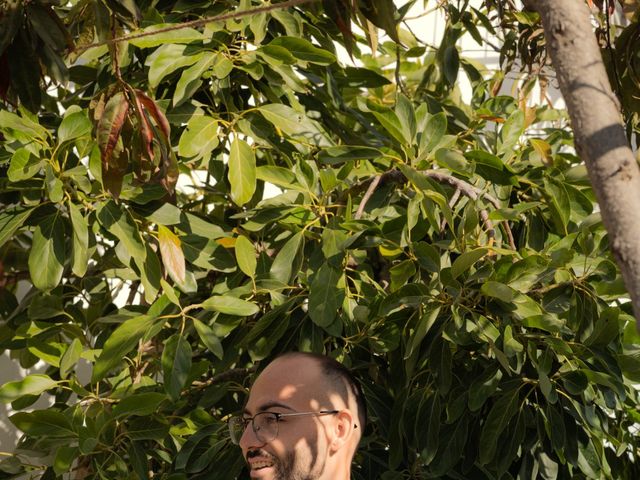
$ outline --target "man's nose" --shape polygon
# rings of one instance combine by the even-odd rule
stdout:
[[[264,446],[265,442],[261,441],[257,436],[252,426],[251,422],[249,422],[242,435],[240,439],[239,444],[242,449],[244,455],[246,455],[246,452],[252,449],[256,448],[260,448]]]

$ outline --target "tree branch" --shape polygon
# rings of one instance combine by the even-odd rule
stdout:
[[[382,176],[378,175],[372,180],[359,205],[357,211],[355,215],[355,219],[357,220],[361,218],[367,203],[370,199],[381,180]]]
[[[465,181],[447,174],[434,170],[427,170],[422,172],[429,177],[441,183],[445,183],[455,188],[462,193],[473,200],[476,200],[481,197],[487,200],[497,209],[501,208],[501,204],[496,198],[484,191]],[[504,221],[500,223],[505,231],[510,248],[514,250],[517,250],[512,232],[507,222]],[[488,214],[483,210],[486,214],[486,218],[482,216],[482,210],[481,215],[487,227],[493,229],[493,226],[488,217]],[[492,233],[495,235],[495,231]]]
[[[599,204],[603,222],[610,238],[611,249],[622,273],[625,285],[630,294],[638,328],[640,330],[640,237],[640,170],[627,141],[616,97],[612,91],[590,20],[590,14],[583,0],[528,0],[527,4],[535,8],[541,17],[547,45],[557,77],[572,123],[577,153],[584,160]]]
[[[191,28],[201,26],[215,22],[241,18],[247,16],[251,16],[256,14],[269,12],[274,10],[283,9],[319,1],[320,0],[288,0],[288,1],[266,5],[246,10],[233,12],[176,24],[168,27],[152,31],[135,33],[114,38],[99,42],[77,47],[75,52],[81,53],[89,49],[99,47],[105,45],[115,44],[119,42],[128,41],[162,33],[173,31],[184,28]]]

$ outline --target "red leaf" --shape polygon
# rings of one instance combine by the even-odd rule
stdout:
[[[116,145],[126,118],[129,107],[129,103],[123,92],[117,92],[107,102],[97,127],[97,138],[101,153],[103,165],[109,163],[111,156]]]
[[[153,162],[154,157],[153,146],[153,131],[139,96],[140,90],[133,90],[136,107],[136,115],[139,121],[141,132],[140,132],[144,150],[149,160]]]
[[[168,120],[164,114],[157,105],[153,99],[140,90],[135,90],[136,97],[156,122],[160,128],[167,139],[169,138],[170,134],[170,126]]]

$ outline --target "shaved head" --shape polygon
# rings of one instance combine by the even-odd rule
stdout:
[[[252,387],[243,414],[245,427],[239,442],[248,465],[251,478],[267,480],[349,480],[351,463],[366,423],[366,410],[361,389],[347,368],[331,358],[307,353],[291,352],[276,358],[259,374]]]

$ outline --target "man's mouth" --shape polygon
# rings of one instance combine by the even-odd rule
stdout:
[[[275,464],[272,461],[268,460],[251,460],[249,464],[252,471],[253,470],[259,470],[265,468],[271,467]]]

